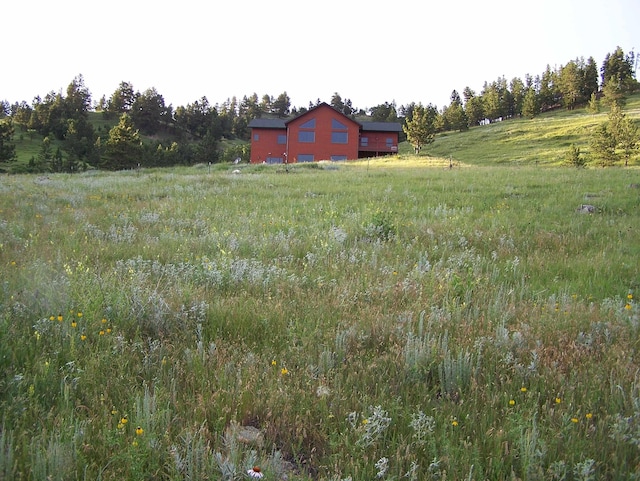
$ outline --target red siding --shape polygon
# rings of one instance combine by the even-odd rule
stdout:
[[[312,155],[314,161],[325,160],[331,160],[333,156],[351,160],[358,158],[358,149],[360,125],[327,105],[321,105],[296,118],[287,124],[288,140],[288,157],[290,162],[296,162],[306,155]],[[299,135],[302,130],[314,133],[314,142],[299,142]],[[346,135],[346,143],[332,143],[332,136],[334,132],[341,136]],[[315,119],[315,126],[311,129],[301,128],[308,122]],[[334,129],[332,123],[334,119],[346,128]]]
[[[286,136],[286,130],[280,129],[252,128],[251,151],[250,158],[252,163],[258,163],[267,162],[269,158],[282,158],[284,160],[286,149],[286,144],[278,144],[278,136]]]
[[[370,154],[378,154],[397,153],[398,149],[398,132],[370,131],[362,131],[361,136],[359,149],[361,157]]]
[[[256,121],[256,125],[252,126],[251,163],[274,162],[286,162],[293,163],[305,161],[336,160],[352,160],[363,157],[397,153],[398,145],[398,131],[386,131],[390,127],[385,125],[378,130],[376,126],[367,124],[367,130],[362,131],[363,125],[340,113],[327,104],[322,104],[287,122],[275,120]],[[366,143],[360,141],[363,137],[367,139]]]

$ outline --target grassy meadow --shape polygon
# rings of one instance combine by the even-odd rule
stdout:
[[[624,480],[640,478],[639,286],[640,172],[637,168],[579,169],[526,166],[478,167],[464,163],[448,170],[448,160],[405,157],[364,162],[283,166],[244,165],[236,175],[228,165],[106,173],[91,171],[73,175],[3,176],[0,180],[0,480],[238,480],[256,476],[258,466],[265,480]],[[576,212],[583,203],[595,206],[592,214]]]
[[[598,114],[588,114],[583,107],[572,110],[559,109],[547,112],[532,119],[524,118],[517,118],[482,126],[471,127],[468,132],[439,134],[435,143],[426,147],[426,151],[435,156],[449,158],[469,164],[490,166],[501,165],[560,165],[565,162],[568,149],[573,143],[579,148],[586,159],[597,165],[599,160],[590,158],[591,150],[589,143],[591,135],[595,128],[608,120],[609,109],[603,105]],[[627,99],[623,112],[640,126],[640,94],[636,93]]]

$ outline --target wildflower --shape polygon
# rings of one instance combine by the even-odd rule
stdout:
[[[144,431],[142,427],[140,426],[138,426],[135,431],[136,435],[139,436],[143,435],[144,433]]]
[[[275,359],[271,361],[271,365],[274,366],[278,365],[277,364],[276,360]]]
[[[633,298],[633,296],[630,292],[627,296],[628,301],[629,300],[632,300]]]
[[[50,321],[54,321],[55,320],[55,316],[51,315],[49,318]]]
[[[77,323],[75,320],[71,322],[71,326],[72,328],[76,328],[77,327]]]
[[[137,445],[138,447],[138,443],[137,440],[134,439],[132,442],[132,446],[136,447]]]
[[[127,424],[128,420],[127,416],[126,415],[122,417],[120,421],[120,424],[124,425],[123,426]]]
[[[254,467],[248,470],[247,469],[247,474],[252,478],[261,478],[265,475],[261,472],[261,468],[257,466],[254,466]]]
[[[84,315],[83,314],[82,312],[78,312],[77,315],[78,318],[80,318]]]
[[[527,388],[523,386],[523,387],[520,388],[520,390],[522,393],[526,393],[527,392]]]
[[[105,335],[105,331],[104,330],[100,330],[99,333],[100,336],[104,336]]]
[[[362,425],[364,425],[368,424],[369,420],[368,422],[368,418],[367,420],[366,418],[362,420]]]
[[[588,419],[589,420],[593,418],[593,414],[589,412],[590,413],[586,413],[585,415],[586,419]]]
[[[574,424],[579,422],[578,418],[574,417],[572,417],[571,420],[572,424],[573,422]]]
[[[57,320],[60,322],[64,321],[63,320],[63,318],[62,314],[60,314],[57,316]]]
[[[630,303],[626,303],[625,305],[625,309],[628,310],[630,310],[632,307]]]
[[[457,427],[459,423],[458,422],[455,418],[451,423],[453,427]]]
[[[509,399],[509,404],[510,406],[514,406],[515,404],[515,400],[511,399],[510,401]]]
[[[281,375],[286,376],[284,375],[288,375],[289,372],[288,369],[283,367],[281,370]]]
[[[85,341],[87,338],[88,337],[84,334],[83,333],[80,337],[81,342],[82,341]]]
[[[107,328],[105,332],[107,333],[105,334],[109,334],[113,331],[112,330],[111,328]]]
[[[106,318],[102,318],[101,321],[102,324],[106,324],[107,322]]]

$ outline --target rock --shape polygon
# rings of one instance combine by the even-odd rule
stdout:
[[[596,210],[594,206],[589,204],[582,204],[576,210],[576,212],[581,213],[586,213],[590,214],[595,212]]]
[[[227,429],[228,434],[231,434],[239,443],[253,446],[262,447],[264,443],[264,434],[259,429],[252,426],[243,426],[233,421]]]

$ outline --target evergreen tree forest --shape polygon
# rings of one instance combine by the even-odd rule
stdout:
[[[41,172],[73,172],[91,167],[111,170],[155,166],[200,164],[248,158],[249,122],[260,117],[287,118],[298,115],[319,104],[320,100],[310,101],[307,107],[294,107],[286,91],[276,96],[251,94],[240,98],[234,97],[213,105],[205,96],[185,106],[168,106],[161,93],[152,87],[139,91],[129,82],[121,82],[109,98],[93,99],[81,74],[70,82],[65,91],[51,91],[42,97],[37,96],[31,102],[0,100],[0,170],[16,160],[12,138],[17,135],[43,138],[42,150],[31,158],[22,171]],[[449,105],[441,107],[413,103],[399,106],[392,102],[364,108],[354,107],[350,99],[344,99],[336,92],[328,102],[337,110],[358,120],[401,122],[405,132],[417,128],[413,113],[429,111],[428,144],[435,133],[447,131],[462,131],[475,126],[516,117],[534,118],[541,113],[554,109],[593,108],[595,100],[601,97],[607,102],[624,106],[624,98],[639,88],[635,73],[635,52],[626,53],[619,47],[607,55],[599,67],[593,57],[575,59],[552,69],[549,65],[542,73],[508,80],[504,76],[485,83],[479,93],[467,86],[460,92],[453,88]],[[222,140],[240,140],[232,147],[220,148]],[[101,118],[100,126],[96,128],[96,117]],[[52,141],[59,147],[53,150]]]

